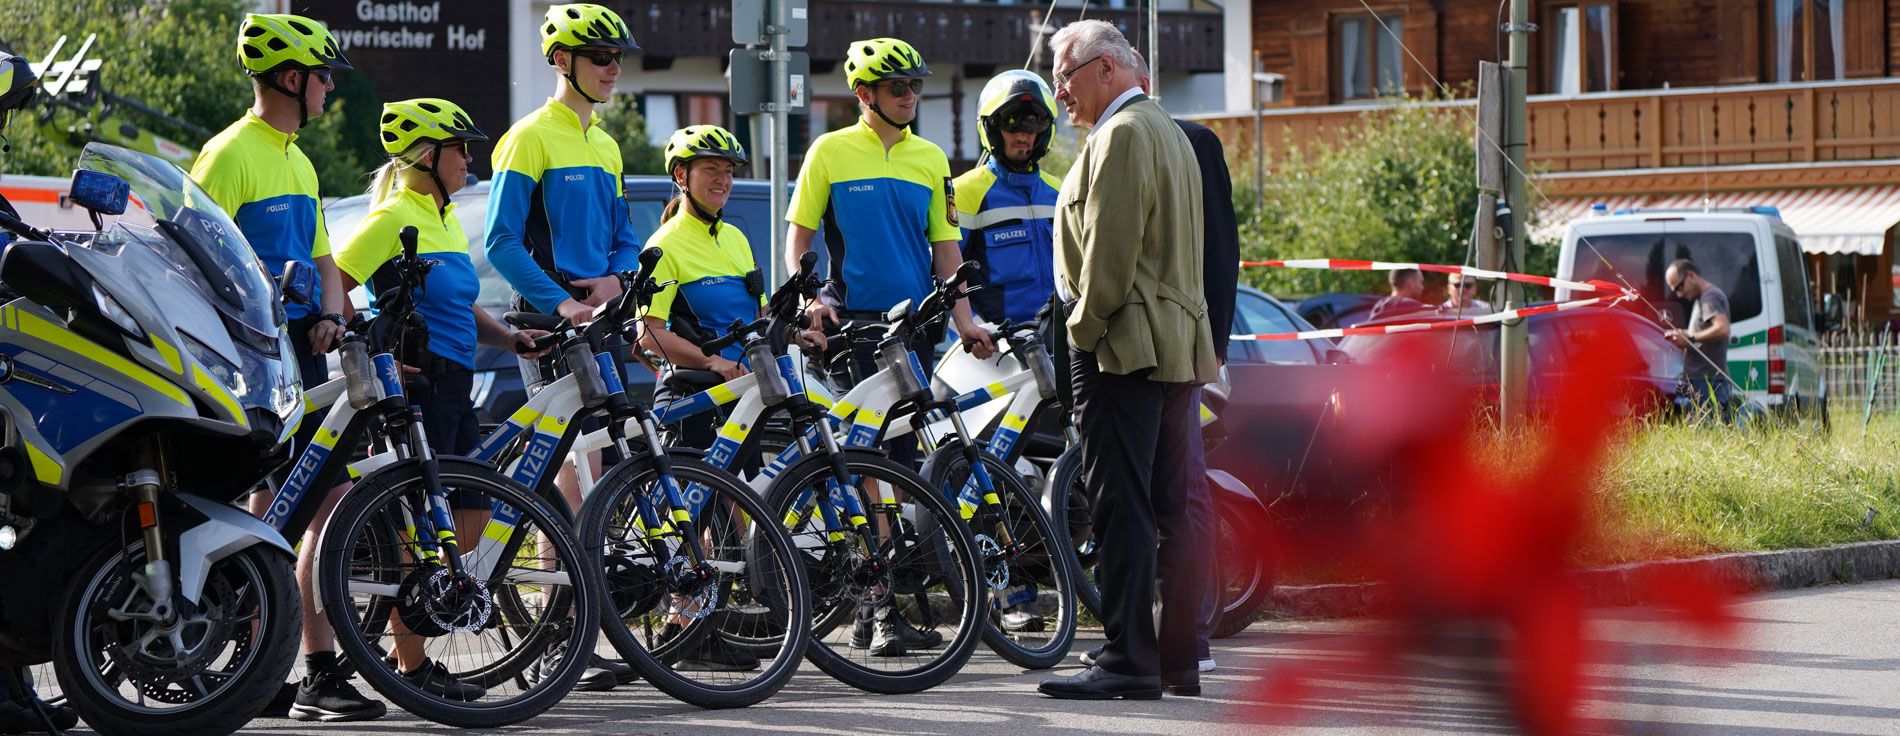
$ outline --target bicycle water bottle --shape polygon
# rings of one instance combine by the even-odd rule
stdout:
[[[359,411],[366,410],[386,398],[374,374],[366,342],[359,336],[351,335],[342,341],[339,351],[341,368],[345,377],[350,406]]]

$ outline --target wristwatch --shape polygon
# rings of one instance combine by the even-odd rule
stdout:
[[[347,324],[341,315],[334,313],[326,313],[319,316],[319,321],[328,321],[332,322],[341,328],[347,328]]]

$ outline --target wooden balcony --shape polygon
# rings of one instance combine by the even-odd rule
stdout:
[[[1553,173],[1816,162],[1852,162],[1900,158],[1900,78],[1841,82],[1632,91],[1574,96],[1539,96],[1529,99],[1529,156],[1534,165]],[[1290,148],[1341,142],[1363,115],[1383,107],[1366,105],[1268,109],[1263,115],[1264,154],[1270,163],[1283,157]],[[1220,131],[1237,158],[1253,153],[1253,117],[1225,114],[1195,117]],[[1475,100],[1427,103],[1445,113],[1462,117],[1475,114]]]
[[[810,2],[809,44],[803,48],[816,63],[841,61],[845,46],[854,40],[887,36],[901,38],[915,46],[941,75],[957,64],[1006,68],[1021,67],[1036,39],[1033,28],[1041,22],[1046,6],[1038,4],[1011,5],[863,0]],[[607,0],[630,25],[645,54],[660,57],[725,56],[732,47],[730,3],[699,0],[654,0],[642,3]],[[1166,11],[1159,13],[1159,34],[1165,68],[1211,73],[1222,69],[1222,15],[1218,12]],[[1129,33],[1146,27],[1142,12],[1090,9],[1087,17],[1115,23]],[[1059,26],[1064,18],[1055,18],[1050,24]]]

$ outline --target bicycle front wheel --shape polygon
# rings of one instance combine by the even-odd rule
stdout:
[[[970,594],[982,585],[982,564],[969,531],[949,505],[914,472],[872,451],[842,449],[849,485],[837,485],[831,457],[820,454],[797,463],[778,478],[766,493],[766,509],[789,528],[813,591],[813,625],[844,619],[848,624],[814,633],[806,658],[830,676],[860,689],[883,694],[914,693],[939,685],[960,671],[971,655],[982,630],[978,597]],[[842,501],[846,492],[857,498],[867,517],[855,523],[844,511]]]
[[[485,464],[461,457],[438,457],[441,491],[474,500],[479,511],[459,511],[454,537],[463,549],[459,572],[451,568],[438,545],[442,532],[429,521],[432,499],[419,461],[404,461],[365,475],[342,501],[325,527],[319,552],[317,575],[327,615],[341,648],[367,683],[396,705],[426,719],[462,728],[494,728],[526,721],[562,700],[579,678],[596,644],[599,606],[595,577],[583,573],[581,552],[566,522],[525,488]],[[393,652],[428,670],[405,676]]]
[[[973,538],[984,561],[986,613],[982,639],[997,654],[1012,663],[1030,670],[1054,667],[1066,657],[1075,639],[1078,607],[1072,553],[1020,475],[1000,459],[983,451],[978,453],[998,502],[991,504],[981,498],[961,441],[953,441],[932,453],[921,472],[930,485],[944,493],[951,504],[966,491],[978,499],[969,522]]]
[[[810,596],[790,535],[746,486],[724,471],[703,461],[671,457],[672,476],[687,507],[674,508],[661,488],[661,475],[648,454],[615,465],[595,488],[583,510],[581,537],[606,592],[603,631],[618,652],[653,686],[680,700],[704,708],[734,708],[758,703],[779,691],[793,676],[809,642]],[[695,539],[704,556],[696,564],[686,544]],[[642,520],[649,511],[657,525]]]

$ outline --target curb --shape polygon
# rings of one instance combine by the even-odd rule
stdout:
[[[1900,577],[1900,539],[1844,544],[1830,547],[1746,553],[1732,553],[1685,559],[1630,563],[1575,572],[1585,600],[1591,606],[1616,606],[1638,604],[1636,580],[1639,574],[1669,567],[1737,592],[1785,590],[1834,583],[1849,583]],[[1263,618],[1302,619],[1360,617],[1387,608],[1394,598],[1390,583],[1372,583],[1277,586],[1270,592]]]

